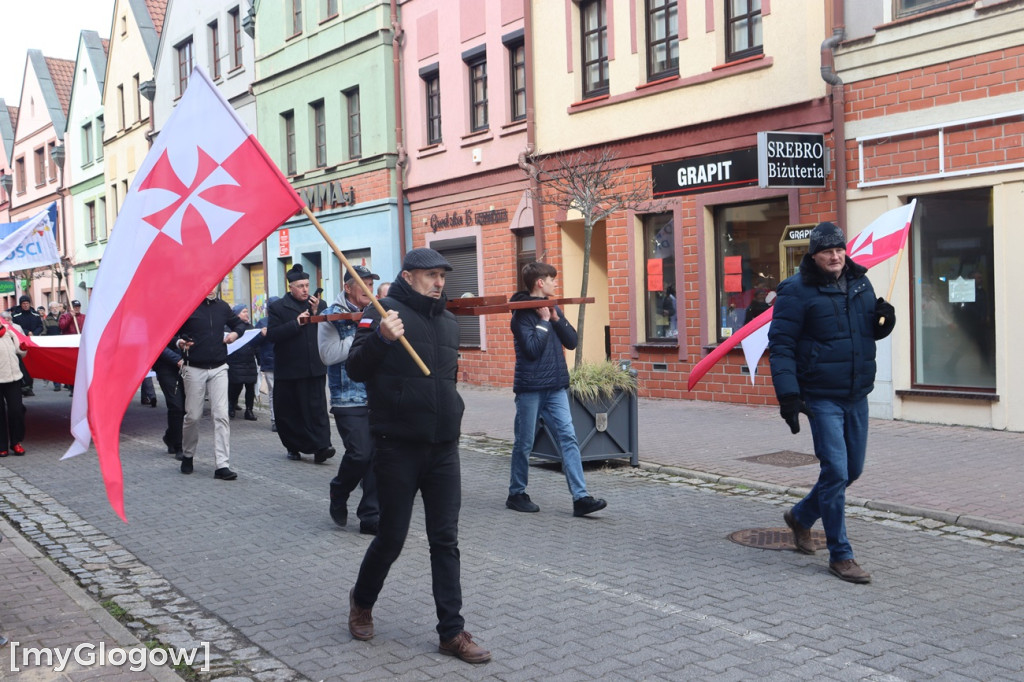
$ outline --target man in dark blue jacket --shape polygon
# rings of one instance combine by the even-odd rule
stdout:
[[[847,582],[868,583],[872,578],[856,561],[847,537],[844,517],[845,489],[861,475],[864,466],[868,426],[868,395],[874,387],[876,341],[889,335],[895,324],[894,308],[882,298],[876,298],[865,269],[847,257],[845,236],[838,226],[824,221],[811,231],[808,254],[802,259],[799,272],[783,281],[778,288],[769,335],[770,360],[773,382],[782,415],[794,434],[799,432],[799,412],[807,414],[820,470],[818,481],[808,495],[783,515],[792,532],[798,552],[815,554],[810,528],[820,517],[825,532],[830,556],[830,572]]]
[[[443,291],[447,271],[453,269],[443,255],[429,248],[417,248],[405,255],[400,275],[381,304],[389,311],[383,319],[374,307],[365,310],[344,368],[352,380],[366,384],[371,432],[375,438],[374,465],[380,509],[378,533],[367,549],[350,596],[349,630],[354,639],[369,640],[374,636],[372,610],[391,567],[400,554],[408,532],[417,490],[422,496],[430,555],[433,595],[438,618],[439,652],[472,663],[485,663],[492,657],[463,628],[458,522],[461,505],[461,483],[459,441],[464,404],[457,390],[459,332],[456,318],[447,310]],[[431,372],[425,375],[398,341],[403,335]]]
[[[268,390],[268,400],[270,411],[270,430],[277,433],[276,420],[274,408],[274,390],[275,368],[274,345],[266,339],[267,330],[270,316],[266,315],[255,324],[255,328],[261,329],[261,336],[253,341],[257,354],[257,358],[261,373],[266,381]],[[276,296],[270,296],[267,300],[267,308],[280,299]]]
[[[572,421],[568,396],[569,376],[563,348],[574,350],[577,345],[577,333],[557,306],[514,310],[511,322],[516,358],[514,385],[516,412],[514,426],[515,440],[512,452],[510,484],[506,507],[519,512],[538,512],[539,508],[526,493],[530,454],[533,448],[539,415],[556,436],[562,460],[562,467],[573,501],[573,515],[579,518],[607,507],[605,500],[592,497],[587,491],[583,475],[581,456]],[[534,262],[523,266],[522,277],[526,290],[513,295],[510,301],[545,300],[555,295],[557,270],[547,263]]]

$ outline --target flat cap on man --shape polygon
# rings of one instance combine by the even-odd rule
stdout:
[[[362,265],[354,265],[353,268],[361,279],[379,280],[380,276],[372,272],[366,267]],[[343,281],[346,283],[352,279],[351,271],[346,269]]]
[[[72,303],[72,307],[81,307],[81,302],[78,300],[73,300]]]
[[[442,268],[448,271],[454,270],[453,268],[443,255],[433,249],[422,247],[411,250],[406,254],[402,265],[402,269],[408,271],[419,269],[429,269]]]

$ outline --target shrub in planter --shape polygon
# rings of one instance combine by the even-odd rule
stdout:
[[[633,466],[638,466],[638,435],[637,384],[635,372],[624,369],[616,363],[607,361],[598,363],[583,363],[570,370],[570,410],[583,461],[628,458]],[[555,437],[540,418],[532,455],[539,458],[560,461],[561,454]]]

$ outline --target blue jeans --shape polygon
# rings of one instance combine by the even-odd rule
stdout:
[[[820,517],[826,537],[832,563],[855,558],[847,537],[844,512],[846,488],[859,478],[864,468],[868,428],[868,402],[866,397],[852,402],[826,399],[806,399],[805,403],[814,416],[809,419],[815,452],[820,464],[819,480],[806,497],[793,507],[793,517],[802,526],[809,529]]]
[[[525,492],[528,480],[529,456],[533,448],[539,416],[543,417],[546,425],[554,433],[561,455],[563,472],[574,501],[588,496],[583,474],[581,457],[572,420],[567,389],[549,390],[517,393],[515,397],[516,411],[514,428],[515,438],[511,459],[511,472],[509,494],[514,495]]]

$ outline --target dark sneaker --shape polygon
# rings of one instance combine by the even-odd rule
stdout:
[[[573,501],[573,517],[582,517],[605,508],[608,505],[604,499],[597,499],[591,496],[587,496]]]
[[[360,533],[368,535],[376,536],[378,532],[379,525],[377,521],[361,521],[360,526]]]
[[[321,448],[314,453],[314,462],[317,464],[323,464],[327,460],[334,456],[336,452],[333,447],[327,446],[329,447]]]
[[[189,474],[193,473],[193,457],[183,457],[181,461],[180,470],[182,474]]]
[[[509,495],[506,501],[506,507],[514,511],[531,513],[540,511],[539,506],[531,501],[530,497],[525,492],[513,495]]]
[[[787,510],[783,515],[785,523],[791,529],[793,536],[793,541],[796,551],[809,555],[815,554],[816,550],[811,535],[810,529],[805,528],[798,523],[792,513],[792,510]]]
[[[235,480],[238,475],[227,467],[223,467],[215,470],[214,475],[214,479],[225,480]]]
[[[463,631],[451,640],[445,641],[441,641],[439,645],[439,652],[446,655],[457,657],[466,662],[476,664],[485,663],[491,660],[491,653],[478,645],[474,642],[470,633]]]
[[[301,461],[301,455],[297,452],[291,451],[287,453],[287,459],[293,461]]]
[[[246,410],[244,413],[244,419],[250,421],[255,421],[258,419],[257,418],[252,410]]]
[[[871,582],[871,575],[859,566],[855,560],[851,559],[847,559],[829,564],[829,571],[834,575],[845,581],[860,584],[866,584]]]
[[[332,519],[338,526],[345,527],[347,524],[348,513],[347,506],[347,501],[341,501],[331,500],[329,510],[330,515]]]
[[[24,456],[26,453],[26,451],[22,445],[19,443],[12,446],[11,450],[14,455],[19,456]]]
[[[354,639],[365,641],[372,639],[374,635],[374,627],[371,609],[361,607],[356,604],[353,597],[354,588],[350,590],[350,611],[348,620],[350,633]]]

